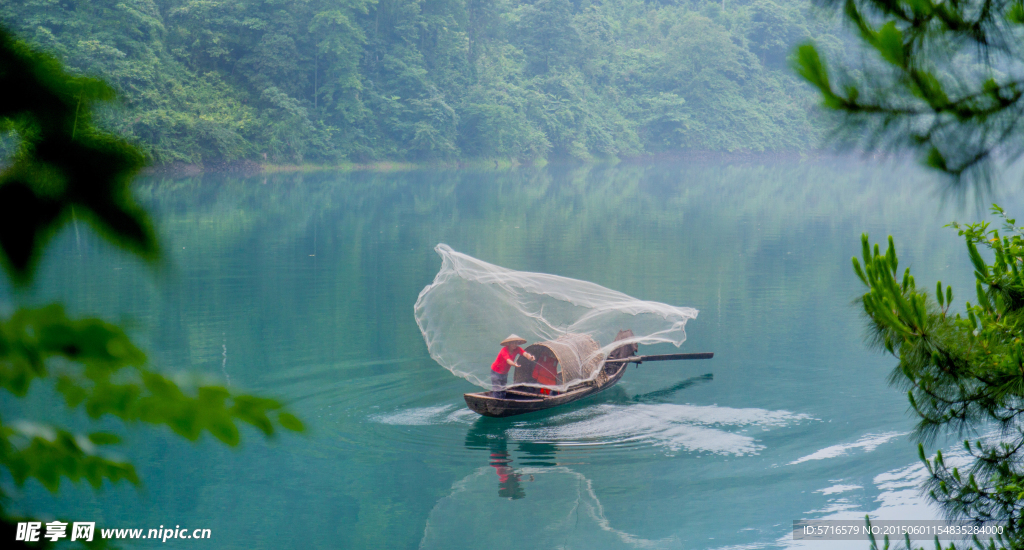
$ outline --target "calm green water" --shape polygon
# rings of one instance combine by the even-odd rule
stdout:
[[[125,452],[145,479],[142,491],[110,486],[100,494],[68,485],[56,499],[35,484],[23,489],[17,502],[28,515],[97,522],[98,527],[160,527],[212,528],[213,541],[167,541],[166,546],[197,548],[768,548],[793,546],[787,539],[793,519],[877,515],[887,520],[933,517],[913,488],[918,469],[905,397],[884,383],[893,362],[863,347],[861,318],[851,302],[860,290],[848,259],[859,251],[859,234],[895,235],[903,264],[913,266],[919,284],[952,283],[962,303],[973,290],[968,258],[948,221],[978,217],[942,206],[933,181],[917,170],[849,161],[732,165],[706,164],[328,174],[143,181],[137,192],[157,217],[167,262],[157,271],[107,247],[84,226],[64,233],[48,253],[39,282],[21,301],[64,300],[72,312],[96,314],[127,324],[161,370],[204,375],[236,388],[282,397],[308,423],[309,433],[265,442],[250,430],[238,450],[204,440],[195,446],[154,428],[128,428]],[[564,408],[509,420],[484,419],[465,409],[461,394],[475,389],[431,361],[413,318],[413,302],[441,264],[432,248],[439,242],[499,266],[585,279],[639,298],[698,308],[684,351],[715,351],[715,360],[645,365],[629,371],[617,388]],[[3,402],[2,414],[82,423],[56,415],[53,395],[38,390],[27,403]]]

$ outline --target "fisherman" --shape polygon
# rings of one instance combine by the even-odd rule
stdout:
[[[524,351],[520,346],[526,343],[526,339],[520,337],[514,334],[512,334],[500,343],[503,347],[492,365],[491,370],[492,394],[496,397],[504,397],[507,379],[507,375],[511,367],[517,366],[514,359],[517,355],[521,355],[532,361],[536,359],[534,356]]]

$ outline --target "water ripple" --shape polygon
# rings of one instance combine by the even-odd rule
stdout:
[[[752,408],[742,409],[714,406],[662,404],[638,404],[629,406],[615,405],[602,405],[585,410],[567,414],[565,420],[576,420],[565,424],[516,427],[507,431],[511,439],[552,442],[568,445],[616,445],[641,443],[661,447],[672,452],[681,450],[742,456],[756,453],[764,448],[749,432],[751,428],[770,429],[812,418],[808,415]],[[726,431],[730,428],[747,428],[740,432]]]
[[[870,452],[890,440],[908,434],[905,432],[901,433],[895,432],[888,432],[880,434],[867,434],[855,442],[830,446],[798,459],[789,463],[790,465],[794,465],[813,460],[820,460],[839,457],[847,454],[849,450],[858,449],[862,449],[866,452]]]
[[[755,437],[756,433],[814,419],[806,414],[750,408],[740,409],[726,407],[667,404],[640,404],[627,405],[603,404],[552,416],[535,419],[511,420],[505,425],[494,426],[499,436],[514,441],[556,444],[561,447],[578,446],[613,446],[617,447],[654,446],[671,452],[686,451],[740,456],[756,454],[764,448]],[[468,425],[479,419],[472,411],[453,405],[412,408],[370,415],[370,421],[397,426],[426,426],[450,424]]]

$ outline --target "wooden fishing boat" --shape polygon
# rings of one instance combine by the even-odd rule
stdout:
[[[536,362],[519,357],[515,368],[514,381],[504,392],[489,391],[464,394],[467,406],[479,414],[492,417],[504,417],[538,411],[570,403],[612,387],[620,380],[630,363],[640,363],[647,361],[696,359],[711,359],[714,353],[698,353],[643,356],[636,355],[639,347],[635,344],[622,345],[604,358],[595,353],[601,348],[589,335],[569,334],[552,341],[535,343],[524,350],[536,357]],[[536,386],[543,383],[561,386],[563,379],[584,381],[571,385],[563,391]],[[619,331],[616,341],[632,337],[634,333],[627,331]]]

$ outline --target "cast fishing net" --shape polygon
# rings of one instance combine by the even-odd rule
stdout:
[[[491,366],[501,348],[499,341],[513,333],[529,341],[521,347],[538,359],[535,364],[520,357],[509,382],[565,390],[572,385],[599,378],[608,354],[630,344],[671,343],[678,347],[686,340],[685,323],[698,315],[696,309],[636,299],[593,283],[549,274],[516,271],[496,266],[455,251],[443,243],[434,247],[442,259],[442,265],[433,282],[421,291],[414,307],[416,320],[432,358],[449,371],[485,389],[491,389]]]

